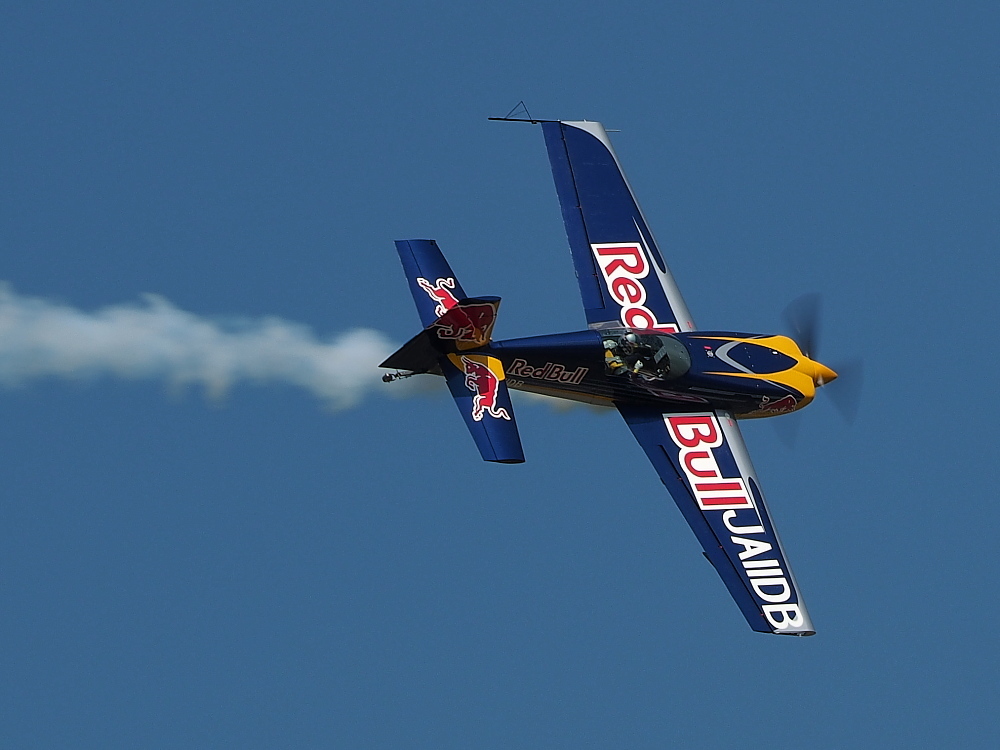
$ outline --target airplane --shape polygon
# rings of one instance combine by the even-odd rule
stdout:
[[[820,387],[838,377],[832,369],[809,357],[808,347],[787,336],[698,329],[647,225],[603,126],[599,122],[494,118],[541,124],[588,325],[583,331],[492,341],[500,297],[468,297],[434,240],[410,239],[395,244],[424,329],[381,364],[386,382],[418,374],[442,375],[484,460],[502,463],[524,462],[509,388],[618,409],[751,627],[761,633],[806,636],[816,633],[774,526],[737,421],[782,415],[807,407]]]

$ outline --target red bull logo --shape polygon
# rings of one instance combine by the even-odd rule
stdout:
[[[579,384],[590,369],[586,367],[580,367],[569,372],[564,365],[550,362],[546,362],[544,366],[538,367],[533,366],[523,359],[518,358],[508,366],[507,371],[510,375],[532,379],[537,379],[570,384]]]
[[[444,312],[433,325],[438,337],[444,339],[468,342],[478,345],[488,343],[496,317],[496,306],[488,303],[459,303]]]
[[[793,395],[790,394],[778,400],[774,401],[762,401],[759,407],[759,411],[768,414],[778,414],[790,412],[795,410],[798,404]]]
[[[417,277],[416,282],[436,304],[435,315],[440,318],[449,310],[458,305],[459,300],[454,295],[452,291],[457,285],[456,280],[452,277],[437,279],[433,284],[423,277]]]
[[[641,280],[649,274],[650,266],[642,246],[637,243],[604,243],[591,245],[594,254],[605,280],[606,287],[613,299],[621,308],[620,319],[628,328],[658,330],[674,334],[680,330],[676,323],[659,323],[655,314],[646,306],[647,292]]]
[[[475,421],[481,421],[486,414],[494,418],[511,419],[508,411],[498,405],[499,388],[500,382],[503,377],[501,369],[499,377],[489,365],[490,357],[476,357],[462,356],[461,360],[465,375],[465,383],[467,388],[474,393],[472,416]]]

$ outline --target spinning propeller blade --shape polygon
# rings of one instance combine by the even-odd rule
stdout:
[[[769,420],[773,427],[779,439],[787,449],[794,450],[797,443],[803,418],[803,414],[800,410],[789,414],[781,415],[780,418],[773,418]]]
[[[839,377],[834,381],[826,385],[824,389],[829,395],[836,409],[848,424],[853,424],[858,411],[864,379],[864,373],[863,362],[861,358],[855,358],[837,364],[833,369],[838,373]]]
[[[816,360],[820,338],[822,299],[818,293],[810,293],[801,296],[791,302],[786,308],[783,314],[784,319],[791,330],[791,337],[795,340],[803,354],[810,359]],[[859,357],[837,363],[832,368],[838,377],[831,382],[817,382],[831,398],[834,406],[843,419],[849,424],[853,424],[858,412],[864,378],[863,362]],[[798,424],[787,424],[782,427],[782,440],[788,445],[793,444],[798,430]]]
[[[817,293],[809,293],[801,296],[791,302],[784,311],[784,319],[791,329],[792,337],[798,344],[802,352],[811,359],[816,359],[819,340],[819,332],[821,312],[821,296]]]

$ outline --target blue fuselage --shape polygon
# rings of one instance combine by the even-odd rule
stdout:
[[[666,410],[726,409],[739,417],[762,417],[793,411],[811,400],[812,392],[803,392],[787,382],[799,363],[793,352],[787,354],[767,345],[779,338],[731,332],[664,333],[623,329],[581,331],[492,342],[484,351],[501,360],[509,388],[609,406],[615,403],[657,405]]]

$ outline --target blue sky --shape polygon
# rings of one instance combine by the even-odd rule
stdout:
[[[514,403],[528,463],[504,467],[481,463],[454,407],[440,391],[399,400],[376,386],[357,407],[332,413],[315,394],[289,384],[236,383],[221,402],[154,377],[33,378],[0,392],[0,745],[19,748],[340,748],[995,747],[997,575],[995,482],[997,259],[998,10],[993,3],[505,3],[326,3],[10,3],[0,13],[0,275],[19,294],[91,311],[157,294],[204,319],[281,317],[326,338],[364,326],[402,343],[419,326],[391,242],[400,237],[436,237],[469,293],[503,295],[498,337],[579,329],[584,322],[539,129],[486,121],[524,99],[535,117],[600,120],[611,129],[618,154],[700,327],[779,332],[781,310],[803,291],[825,295],[823,360],[865,357],[867,379],[858,422],[849,429],[822,398],[806,412],[793,450],[764,422],[743,429],[819,635],[803,640],[752,634],[618,415]]]

